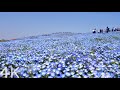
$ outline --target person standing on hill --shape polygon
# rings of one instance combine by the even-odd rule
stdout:
[[[107,33],[111,30],[107,27],[106,30]]]
[[[114,26],[112,29],[112,33],[114,30]]]
[[[93,33],[96,33],[96,29],[93,29]]]
[[[120,31],[120,28],[118,28],[118,31]]]
[[[103,33],[103,29],[101,29],[102,34]]]
[[[117,28],[115,28],[114,31],[117,31]]]
[[[103,33],[103,29],[100,29],[100,33]]]

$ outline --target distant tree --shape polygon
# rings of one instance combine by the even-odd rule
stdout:
[[[9,40],[1,39],[0,42],[5,42]]]

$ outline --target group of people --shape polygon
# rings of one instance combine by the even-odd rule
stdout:
[[[93,33],[101,33],[105,32],[108,33],[109,32],[120,31],[120,28],[114,28],[114,27],[111,29],[108,27],[107,26],[105,30],[101,29],[98,31],[95,29],[93,29]]]

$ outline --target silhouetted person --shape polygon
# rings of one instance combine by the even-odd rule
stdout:
[[[101,33],[103,33],[103,29],[101,29]]]
[[[119,28],[117,28],[117,31],[119,31]]]
[[[106,30],[107,33],[111,30],[107,27]]]
[[[101,29],[100,28],[99,33],[101,33]]]
[[[100,29],[100,33],[103,33],[103,29]]]
[[[93,33],[96,33],[96,29],[93,29]]]
[[[100,33],[100,30],[97,32]]]
[[[114,30],[115,31],[117,31],[116,27]]]
[[[118,31],[120,31],[120,28],[118,28]]]
[[[112,33],[114,30],[114,26],[112,29]]]

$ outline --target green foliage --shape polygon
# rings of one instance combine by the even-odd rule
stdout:
[[[113,36],[114,39],[119,40],[120,38],[116,36]]]
[[[5,42],[9,40],[7,40],[1,39],[0,42]]]
[[[104,39],[100,38],[95,38],[96,41],[102,41]]]

